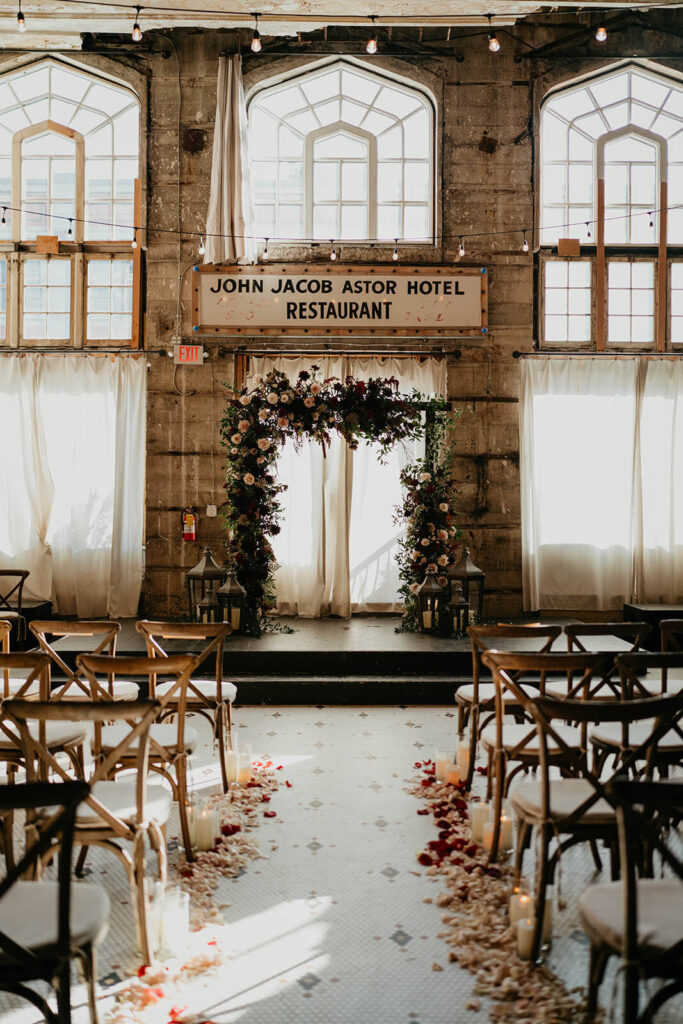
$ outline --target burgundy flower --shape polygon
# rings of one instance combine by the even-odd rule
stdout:
[[[428,815],[430,812],[428,808],[419,808],[416,813],[419,815]]]
[[[467,856],[471,858],[475,856],[478,850],[477,844],[473,843],[468,846],[464,848],[464,852]]]
[[[241,831],[241,826],[238,824],[225,823],[221,828],[221,834],[226,837],[231,836]]]
[[[424,866],[430,866],[434,863],[431,857],[428,853],[422,852],[418,857],[418,862]]]
[[[276,812],[273,810],[266,810],[268,811],[264,811],[264,817],[271,818],[277,817],[276,816]]]

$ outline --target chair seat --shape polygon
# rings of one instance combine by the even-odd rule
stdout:
[[[111,698],[116,701],[138,700],[139,694],[139,686],[135,682],[124,680],[115,680],[111,686],[102,682],[102,688],[111,693]],[[70,701],[92,701],[90,695],[82,690],[77,684],[73,683],[67,689],[67,684],[56,687],[51,693],[51,699],[56,700],[62,697]]]
[[[648,959],[660,958],[664,952],[676,943],[683,942],[683,883],[677,879],[641,879],[637,881],[638,929],[638,942],[642,955]],[[582,925],[594,944],[607,946],[621,953],[624,924],[624,899],[621,881],[590,885],[579,898],[579,912]],[[683,964],[683,952],[678,958]]]
[[[478,705],[489,704],[493,705],[495,699],[496,685],[493,683],[480,683],[478,689]],[[466,685],[458,688],[455,694],[455,698],[456,702],[471,704],[474,700],[474,685]],[[503,690],[503,702],[511,704],[519,704],[517,698],[508,690]],[[530,696],[534,696],[538,694],[538,689],[530,686],[525,686],[522,684],[521,688]]]
[[[648,671],[645,675],[639,676],[638,680],[640,687],[653,697],[662,694],[661,672],[657,671]],[[557,698],[564,698],[568,696],[569,686],[567,679],[549,678],[546,684],[545,692],[547,696]],[[672,670],[667,673],[667,693],[676,694],[683,688],[683,669],[677,675],[676,670]],[[613,690],[606,685],[601,688],[597,694],[592,694],[590,698],[594,700],[619,698],[621,694],[621,685],[618,678],[614,682],[615,689]],[[576,687],[579,680],[575,678],[572,682],[572,687]],[[583,695],[579,692],[575,697],[580,700]],[[597,687],[597,680],[592,685]]]
[[[0,673],[0,698],[7,697],[12,697],[21,691],[22,687],[26,685],[26,677],[10,677],[8,681],[8,685],[6,690],[2,673]],[[36,678],[29,686],[26,691],[22,694],[22,698],[38,698],[40,695],[40,682]]]
[[[190,690],[190,685],[210,701],[217,701],[217,683],[215,679],[191,679],[187,689],[187,705],[194,703],[201,704],[200,698]],[[233,703],[236,698],[237,690],[236,685],[223,680],[221,687],[222,700]],[[155,694],[158,699],[163,699],[176,683],[171,681],[155,685]]]
[[[66,722],[45,722],[45,733],[46,745],[51,749],[77,746],[85,742],[86,734],[77,724]],[[18,737],[16,742],[12,742],[3,731],[0,735],[0,750],[6,750],[15,751],[20,744]],[[29,728],[30,734],[36,738],[40,736],[38,723],[30,723]]]
[[[150,739],[153,739],[174,755],[178,753],[178,747],[177,738],[178,728],[176,724],[160,724],[156,723],[151,725],[149,731]],[[130,727],[125,724],[106,726],[102,731],[102,747],[103,753],[107,754],[130,733]],[[194,729],[185,725],[184,752],[190,754],[196,750],[198,743],[198,734]],[[136,738],[127,748],[127,752],[136,752],[138,743]],[[150,757],[154,758],[154,748],[150,743]]]
[[[48,956],[57,943],[57,910],[59,886],[57,882],[16,882],[0,900],[0,932],[4,932],[10,939],[42,956]],[[71,908],[71,933],[72,945],[81,947],[89,943],[95,944],[103,938],[108,926],[110,911],[110,898],[100,887],[79,882],[72,885]],[[0,965],[12,964],[12,957],[0,949]]]
[[[91,796],[95,798],[115,816],[127,822],[133,822],[137,816],[136,793],[136,785],[134,781],[122,780],[120,781],[100,781],[95,783],[91,790]],[[172,804],[172,796],[169,790],[163,785],[147,783],[146,812],[148,817],[163,825],[168,819]],[[109,827],[86,801],[79,805],[76,820],[76,828]]]
[[[575,812],[580,805],[594,793],[594,789],[589,781],[582,779],[557,779],[550,782],[550,815],[555,819],[566,817]],[[510,803],[518,814],[526,819],[542,820],[542,787],[540,781],[526,780],[516,784],[511,790],[509,796]],[[585,812],[579,820],[584,823],[592,825],[611,825],[616,823],[615,811],[606,800],[600,799]]]
[[[20,882],[15,883],[0,901],[0,930],[17,943],[41,956],[49,956],[58,941],[57,913],[59,886],[57,882]],[[99,942],[106,933],[110,907],[109,899],[104,889],[92,884],[74,883],[71,890],[70,924],[72,945],[78,947]],[[7,953],[0,950],[0,964],[8,965],[15,961]]]
[[[589,733],[590,742],[603,747],[608,747],[616,750],[621,749],[623,732],[621,723],[605,723],[591,729]],[[630,747],[636,747],[647,740],[653,729],[653,721],[647,721],[631,724],[628,729],[628,739]],[[663,735],[658,743],[658,749],[668,753],[683,752],[683,742],[676,732],[672,731]]]
[[[530,753],[537,753],[539,749],[539,740],[532,724],[521,724],[503,723],[503,749],[513,749],[530,734],[529,742],[525,744],[524,750]],[[570,747],[579,747],[581,743],[581,732],[579,728],[562,724],[554,725],[554,730],[561,739]],[[482,731],[481,738],[482,744],[486,750],[496,750],[496,725],[489,725]],[[560,749],[552,737],[548,735],[548,749],[550,753],[559,753]]]

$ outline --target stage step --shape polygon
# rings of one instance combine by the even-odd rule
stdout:
[[[407,676],[387,675],[282,675],[255,676],[230,675],[226,677],[238,687],[237,705],[282,704],[322,705],[341,704],[379,704],[384,705],[413,704],[451,704],[456,686],[472,681],[469,676],[422,675]]]

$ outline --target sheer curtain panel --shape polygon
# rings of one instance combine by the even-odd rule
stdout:
[[[253,221],[248,153],[247,118],[242,79],[241,56],[219,57],[216,114],[215,119],[209,204],[207,216],[204,263],[232,262],[247,263],[255,261],[257,248],[253,233]]]
[[[0,452],[0,499],[6,511],[0,530],[0,560],[5,564],[31,569],[26,591],[32,597],[52,600],[56,612],[84,617],[101,615],[136,616],[142,579],[146,366],[144,359],[59,356],[5,356],[0,363],[0,408],[8,442]]]

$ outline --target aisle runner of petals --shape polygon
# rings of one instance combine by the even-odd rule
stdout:
[[[251,833],[265,819],[276,818],[276,812],[269,807],[272,794],[280,787],[275,772],[283,769],[270,763],[255,762],[253,780],[244,787],[233,787],[229,794],[217,794],[206,798],[204,805],[218,812],[221,832],[212,850],[198,853],[193,863],[187,863],[181,850],[175,863],[169,862],[169,884],[187,891],[190,896],[190,932],[183,955],[140,967],[137,975],[117,994],[115,1005],[105,1017],[106,1024],[197,1024],[201,1019],[192,1008],[192,1002],[197,1003],[200,993],[193,993],[191,986],[196,979],[213,976],[230,962],[233,954],[229,940],[230,930],[223,923],[222,911],[230,904],[216,905],[215,892],[221,878],[238,876],[252,860],[265,859]],[[270,851],[277,850],[277,844],[271,844]]]
[[[410,781],[408,792],[428,802],[426,807],[418,809],[417,814],[433,816],[439,835],[416,857],[428,876],[445,884],[445,890],[434,900],[427,898],[425,902],[433,902],[443,911],[441,919],[446,928],[438,935],[452,948],[447,957],[450,963],[458,963],[476,976],[473,997],[465,1006],[469,1011],[481,1010],[480,995],[491,999],[490,1016],[492,1021],[520,1024],[570,1024],[584,1020],[585,1006],[582,989],[568,991],[562,981],[545,965],[535,969],[520,959],[517,953],[515,931],[509,926],[508,901],[512,886],[513,868],[505,864],[489,866],[483,848],[473,841],[464,786],[435,782],[435,766],[430,760],[414,764],[422,773]],[[433,970],[443,970],[436,962]]]

